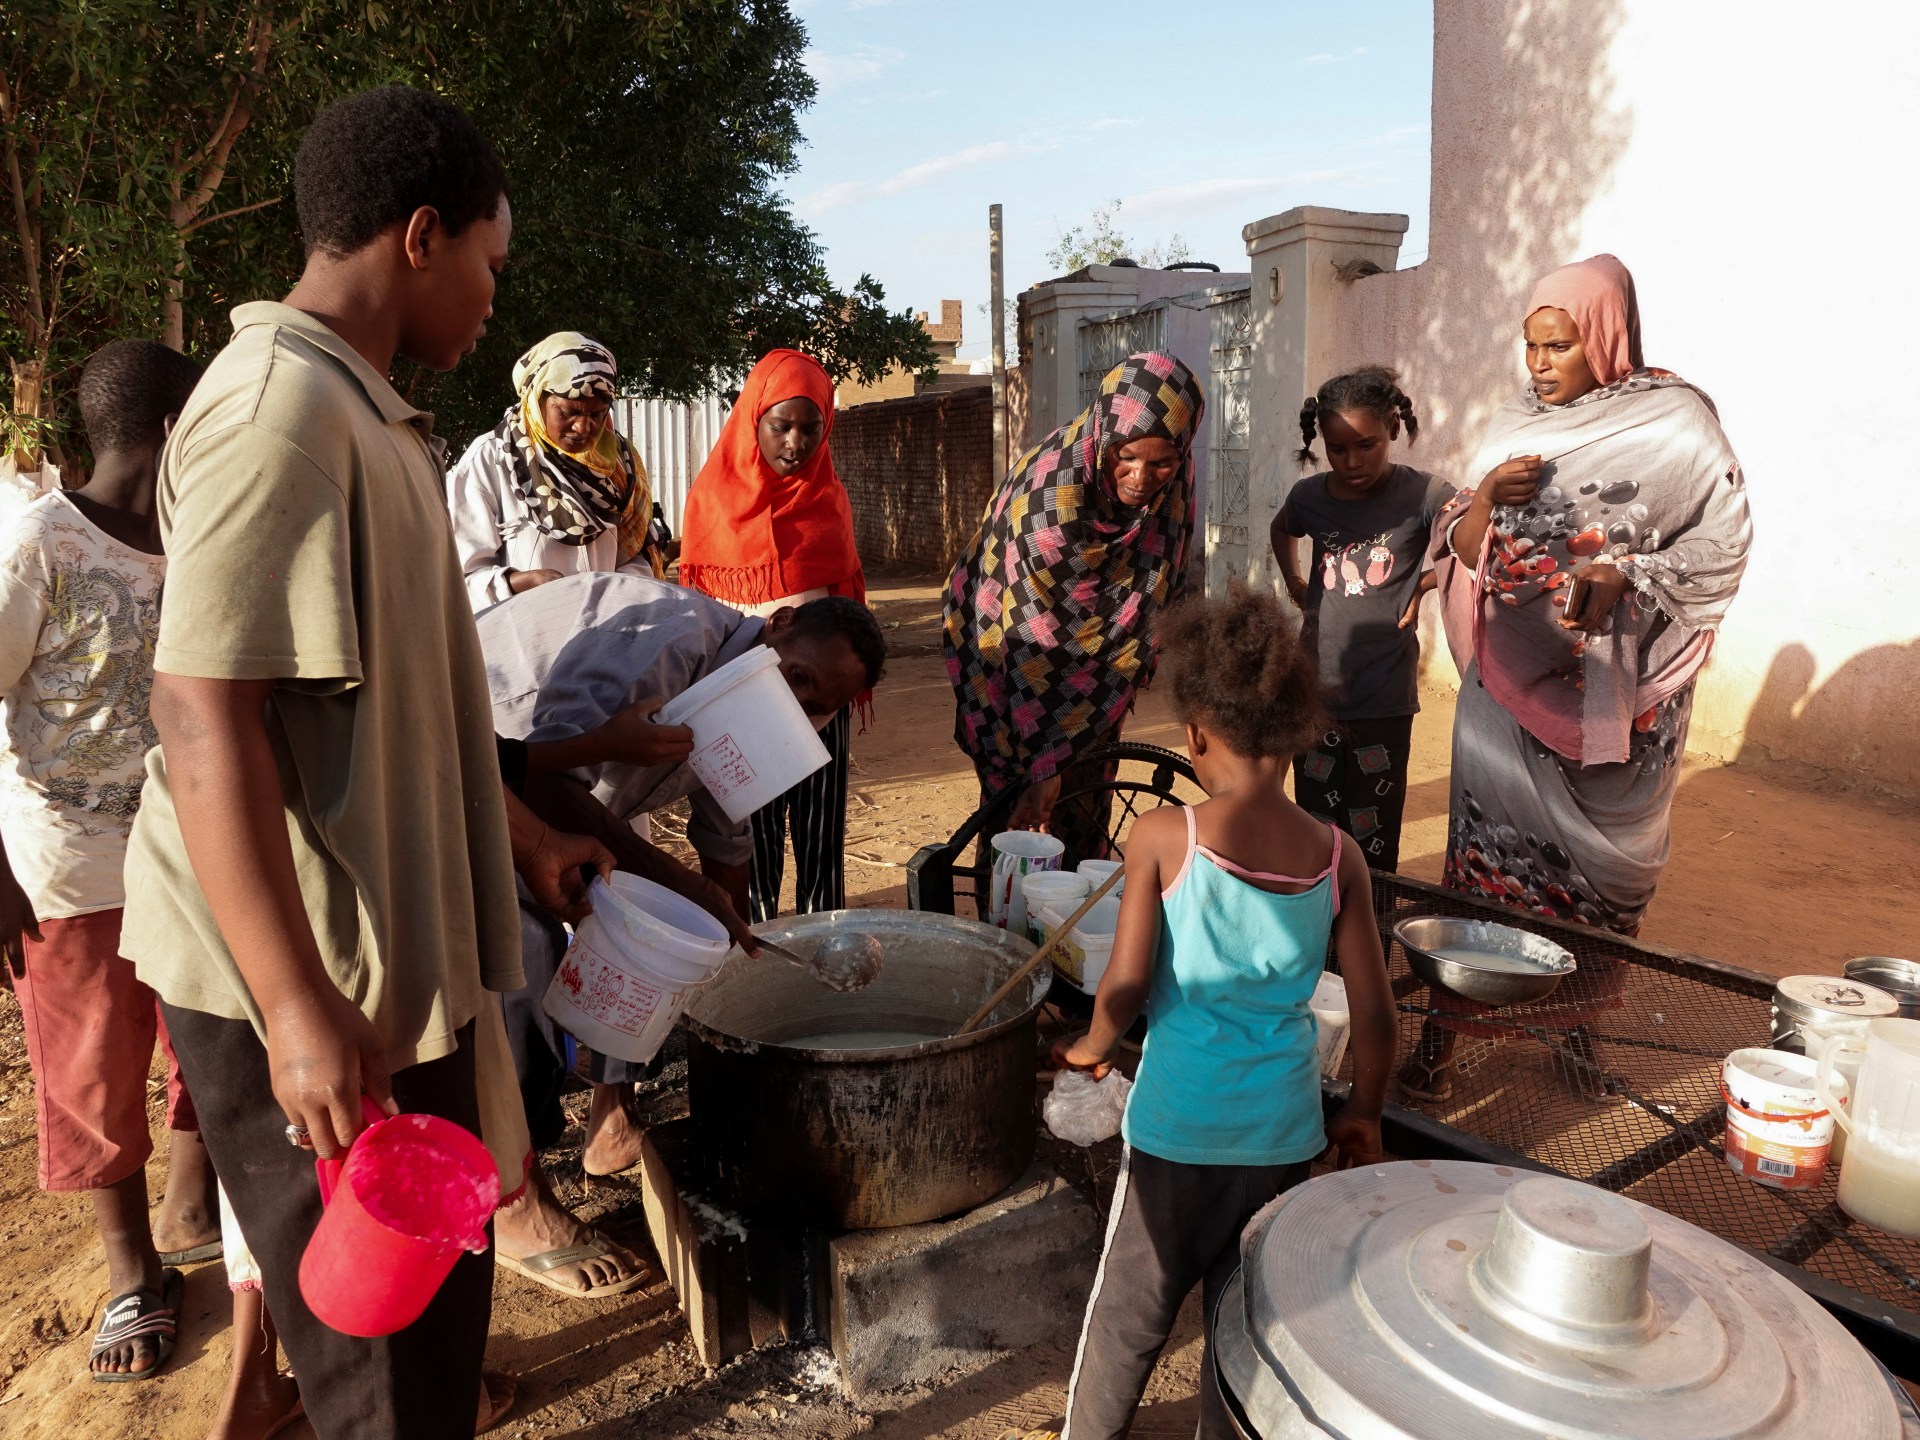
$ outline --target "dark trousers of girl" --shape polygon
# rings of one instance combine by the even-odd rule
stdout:
[[[372,1437],[403,1437],[407,1440],[471,1440],[490,1316],[494,1256],[463,1254],[418,1321],[391,1336],[373,1339],[346,1336],[318,1320],[303,1299],[297,1278],[302,1255],[322,1213],[312,1152],[292,1147],[285,1134],[286,1118],[273,1096],[266,1052],[249,1024],[162,1004],[163,1015],[199,1115],[202,1136],[263,1278],[265,1300],[300,1386],[302,1403],[319,1440],[368,1440]],[[479,1112],[474,1076],[473,1026],[458,1031],[458,1050],[444,1058],[399,1070],[392,1075],[393,1096],[401,1111],[442,1116],[478,1134]]]
[[[796,872],[796,914],[845,908],[844,854],[851,726],[851,707],[842,709],[820,735],[830,754],[829,763],[756,812],[752,818],[754,852],[749,881],[751,921],[756,924],[774,917],[779,910],[789,832],[791,836]]]
[[[1185,1299],[1196,1284],[1202,1285],[1204,1322],[1209,1328],[1220,1294],[1240,1263],[1239,1240],[1246,1223],[1270,1200],[1307,1178],[1308,1162],[1280,1166],[1194,1165],[1170,1161],[1127,1147],[1111,1205],[1106,1241],[1094,1283],[1068,1395],[1068,1414],[1062,1440],[1116,1440],[1127,1435],[1147,1383]],[[1234,1432],[1214,1378],[1210,1354],[1202,1363],[1198,1440],[1231,1440]]]
[[[1338,721],[1314,748],[1294,757],[1295,802],[1323,822],[1340,825],[1359,844],[1371,869],[1387,872],[1397,871],[1413,716]]]

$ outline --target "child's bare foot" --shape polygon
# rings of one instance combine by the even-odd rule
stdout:
[[[206,1440],[267,1440],[283,1431],[303,1413],[296,1380],[290,1375],[277,1374],[262,1383],[247,1386],[244,1391],[238,1386],[230,1387]]]
[[[491,1371],[483,1371],[476,1422],[475,1435],[483,1434],[501,1422],[511,1410],[517,1394],[517,1381],[514,1377]]]
[[[584,1298],[597,1298],[626,1292],[644,1283],[647,1271],[637,1258],[578,1219],[558,1203],[537,1160],[528,1169],[525,1192],[519,1199],[495,1213],[495,1248],[499,1263],[559,1293]]]
[[[588,1176],[603,1177],[619,1174],[638,1163],[642,1157],[644,1132],[633,1112],[633,1087],[630,1083],[612,1084],[595,1083],[592,1089],[582,1166]]]
[[[296,1380],[278,1370],[278,1335],[266,1310],[262,1292],[255,1288],[234,1290],[231,1328],[233,1353],[227,1392],[206,1440],[267,1440],[287,1428],[303,1412]]]
[[[170,1131],[167,1188],[151,1219],[153,1245],[167,1264],[178,1264],[215,1257],[221,1239],[213,1168],[198,1131]]]

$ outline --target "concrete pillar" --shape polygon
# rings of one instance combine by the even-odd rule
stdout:
[[[1249,386],[1250,471],[1248,583],[1278,586],[1278,574],[1265,535],[1298,471],[1289,453],[1299,447],[1298,410],[1306,395],[1332,373],[1333,339],[1341,290],[1363,275],[1395,270],[1399,248],[1409,223],[1407,216],[1303,206],[1249,224],[1242,229],[1250,263],[1253,318],[1252,365]]]
[[[1030,444],[1071,419],[1081,409],[1077,325],[1083,317],[1132,309],[1141,299],[1138,279],[1103,278],[1129,275],[1126,267],[1089,266],[1100,278],[1045,283],[1026,292],[1026,315],[1031,328],[1032,367],[1029,420]]]

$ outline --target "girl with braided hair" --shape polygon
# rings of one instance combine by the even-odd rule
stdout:
[[[1125,843],[1125,887],[1110,961],[1098,988],[1090,1031],[1054,1045],[1054,1066],[1103,1074],[1113,1066],[1126,1030],[1144,1012],[1149,1030],[1121,1129],[1126,1144],[1067,1398],[1066,1440],[1117,1440],[1128,1433],[1149,1377],[1187,1295],[1198,1287],[1208,1316],[1240,1261],[1239,1237],[1254,1213],[1307,1176],[1309,1164],[1332,1145],[1336,1165],[1377,1164],[1382,1157],[1379,1123],[1395,1047],[1394,1010],[1364,859],[1339,828],[1311,817],[1284,792],[1291,759],[1325,728],[1315,669],[1280,598],[1234,585],[1223,599],[1189,600],[1158,617],[1156,632],[1173,701],[1205,801],[1191,807],[1167,806],[1138,816]],[[1323,1119],[1319,1060],[1309,1002],[1332,948],[1345,981],[1354,1067],[1351,1095],[1334,1116]],[[1198,1438],[1222,1440],[1236,1432],[1203,1355]]]
[[[1294,761],[1295,796],[1312,815],[1348,828],[1374,869],[1393,872],[1397,866],[1413,716],[1419,709],[1417,679],[1420,651],[1416,625],[1421,597],[1436,584],[1425,556],[1433,523],[1456,492],[1449,482],[1392,460],[1391,444],[1403,434],[1411,445],[1419,431],[1414,406],[1391,369],[1368,366],[1329,379],[1301,408],[1301,466],[1312,465],[1316,437],[1325,444],[1329,468],[1297,481],[1271,526],[1272,544],[1286,588],[1303,613],[1302,638],[1328,686],[1327,708],[1335,723]],[[1297,570],[1294,539],[1311,540],[1310,568],[1304,579]]]

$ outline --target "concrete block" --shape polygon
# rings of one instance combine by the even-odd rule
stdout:
[[[954,1220],[839,1236],[826,1247],[830,1343],[844,1381],[856,1398],[936,1378],[952,1370],[975,1368],[1002,1352],[1077,1336],[1098,1256],[1099,1230],[1091,1204],[1044,1164],[1036,1164],[1017,1185],[973,1211]]]
[[[641,1178],[644,1209],[651,1241],[684,1312],[695,1348],[703,1363],[715,1368],[755,1347],[749,1301],[749,1236],[741,1218],[682,1186],[680,1177],[690,1168],[691,1122],[683,1119],[651,1127],[644,1137]]]

